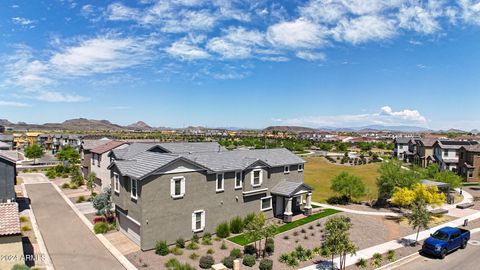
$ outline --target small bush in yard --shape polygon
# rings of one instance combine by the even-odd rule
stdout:
[[[230,269],[234,268],[233,267],[233,261],[236,259],[230,256],[223,258],[222,260],[222,264],[226,267]]]
[[[210,269],[213,264],[215,264],[214,258],[211,256],[202,256],[200,259],[199,264],[200,268],[205,269]]]
[[[247,215],[243,220],[243,226],[246,227],[247,225],[248,224],[253,220],[255,219],[256,215],[255,213],[251,213]]]
[[[76,201],[76,203],[81,203],[85,201],[86,201],[85,196],[81,195],[81,197],[80,195]]]
[[[181,248],[185,248],[185,242],[183,238],[178,238],[176,241],[176,247]]]
[[[246,245],[244,248],[244,254],[253,255],[257,253],[257,249],[252,245]]]
[[[269,259],[263,259],[260,261],[259,268],[261,270],[272,270],[273,268],[273,261]]]
[[[93,219],[93,223],[95,224],[99,222],[106,222],[106,221],[105,217],[101,216],[98,216]]]
[[[251,267],[256,264],[256,260],[255,256],[248,254],[246,254],[243,258],[243,262],[242,260],[243,265]]]
[[[187,249],[192,250],[197,250],[199,248],[197,243],[193,241],[190,241],[186,247]]]
[[[280,255],[278,260],[280,261],[278,262],[285,263],[290,259],[290,254],[286,253],[284,253]]]
[[[372,256],[372,257],[374,260],[378,260],[382,261],[382,255],[381,254],[377,252],[378,253],[374,253]]]
[[[171,253],[177,256],[182,255],[183,253],[182,249],[179,249],[181,248],[175,246],[175,247],[172,248],[168,251]]]
[[[299,262],[297,258],[295,257],[290,256],[286,263],[286,265],[292,268],[297,268],[299,264]]]
[[[214,250],[210,248],[210,249],[207,250],[207,254],[211,255],[214,254]]]
[[[288,237],[290,236],[287,235],[283,236],[284,241],[285,240],[288,240],[290,238]]]
[[[27,222],[28,220],[29,219],[25,216],[20,216],[19,220],[20,218],[20,222]]]
[[[167,244],[166,241],[157,241],[156,245],[155,246],[155,253],[158,255],[165,256],[169,254],[169,252],[170,252]]]
[[[199,255],[197,253],[193,252],[189,257],[190,259],[194,260],[198,259]]]
[[[230,253],[230,257],[237,258],[241,258],[242,256],[241,250],[236,248],[235,248],[231,250]]]
[[[70,189],[78,189],[78,185],[75,183],[70,183],[69,186]]]
[[[24,264],[16,264],[10,269],[13,270],[29,270],[30,268]]]
[[[199,243],[199,239],[200,239],[198,235],[196,234],[195,233],[192,237],[191,241],[197,243]]]
[[[195,268],[186,263],[185,264],[181,263],[175,258],[171,258],[164,264],[167,269],[170,270],[195,270]]]
[[[240,233],[243,231],[244,227],[242,218],[237,216],[238,217],[233,218],[230,222],[230,229],[231,233],[236,234]]]
[[[265,250],[268,254],[272,254],[274,251],[274,240],[272,238],[268,238],[268,240],[266,242],[265,246]]]
[[[361,258],[357,261],[356,265],[360,268],[366,268],[367,266],[367,260],[363,259],[365,258]]]
[[[21,227],[21,231],[25,232],[26,231],[30,231],[31,229],[28,225],[24,225]]]
[[[387,260],[391,262],[395,261],[396,257],[395,250],[389,250],[387,253]]]
[[[105,222],[96,222],[94,226],[94,230],[95,234],[103,234],[107,232],[108,230],[108,224]]]
[[[67,183],[64,183],[60,186],[64,189],[70,188],[70,184],[66,182]]]
[[[228,223],[226,222],[219,224],[216,229],[216,235],[221,238],[227,238],[230,234],[230,228]]]
[[[222,241],[222,243],[220,247],[220,249],[225,250],[227,249],[227,245],[226,245],[225,241]]]

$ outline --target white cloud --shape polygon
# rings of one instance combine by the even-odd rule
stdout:
[[[212,29],[216,21],[216,15],[212,14],[207,10],[193,11],[188,10],[180,12],[177,16],[173,16],[165,20],[161,29],[162,31],[175,33],[188,32],[198,30],[207,30]]]
[[[326,59],[326,55],[324,53],[318,52],[304,51],[300,51],[296,53],[296,55],[297,57],[308,61],[315,61],[319,60],[323,61]]]
[[[211,51],[219,54],[223,57],[229,59],[239,59],[246,58],[250,57],[251,51],[249,47],[242,45],[234,43],[226,39],[218,38],[212,38],[208,43],[206,47]]]
[[[242,27],[231,27],[224,30],[224,35],[221,37],[217,37],[213,38],[207,43],[206,47],[211,51],[220,54],[223,58],[234,59],[250,58],[253,50],[259,46],[263,46],[265,42],[265,35],[257,31],[249,31]]]
[[[172,56],[180,58],[184,60],[191,60],[204,59],[209,57],[210,55],[204,50],[200,48],[187,39],[185,38],[175,42],[169,47],[165,49],[166,52]]]
[[[136,9],[128,7],[120,3],[114,3],[110,5],[109,5],[107,9],[107,16],[109,20],[136,20],[140,17],[140,12]]]
[[[29,107],[29,105],[25,103],[9,101],[0,101],[0,106],[9,107]]]
[[[35,96],[34,94],[34,98],[42,101],[53,102],[66,102],[70,103],[77,102],[82,102],[90,100],[89,98],[83,96],[67,94],[62,93],[54,91],[39,91]]]
[[[340,115],[314,116],[310,116],[287,119],[275,119],[273,120],[286,125],[294,125],[316,127],[326,126],[341,127],[353,127],[365,125],[418,125],[425,126],[428,122],[428,120],[416,110],[405,109],[400,111],[394,111],[388,106],[383,106],[378,113],[362,114]]]
[[[361,43],[373,40],[382,40],[387,39],[395,35],[395,29],[393,21],[382,17],[369,15],[365,15],[354,19],[342,19],[337,26],[332,30],[332,34],[337,41],[346,41],[355,44]]]
[[[12,18],[13,23],[18,25],[27,26],[31,25],[35,23],[35,21],[25,18],[21,17],[20,17],[16,17]]]
[[[461,11],[460,15],[462,20],[466,22],[467,23],[473,24],[480,25],[480,1],[474,0],[457,0],[458,4],[460,7]]]
[[[298,20],[287,22],[283,22],[270,26],[267,33],[267,37],[270,42],[276,46],[291,48],[314,48],[324,44],[325,42],[325,37],[326,33],[324,28],[314,23],[307,21],[303,19],[296,19]]]
[[[406,29],[413,30],[417,32],[429,34],[435,32],[440,29],[440,27],[436,19],[437,15],[434,11],[425,9],[419,6],[410,6],[408,7],[402,7],[398,15],[399,21],[399,26]]]

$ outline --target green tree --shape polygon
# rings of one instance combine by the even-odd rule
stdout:
[[[347,151],[349,146],[348,143],[340,142],[336,144],[336,150],[339,152],[343,152]]]
[[[90,172],[87,176],[87,181],[86,185],[88,190],[90,190],[91,194],[92,196],[94,191],[95,185],[95,183],[94,182],[96,178],[96,174],[94,172]]]
[[[331,143],[323,142],[319,144],[319,146],[320,150],[327,151],[331,151],[333,147],[333,145]]]
[[[370,151],[372,148],[372,144],[371,144],[367,142],[360,142],[356,145],[363,151]]]
[[[448,170],[445,170],[443,171],[435,173],[434,180],[440,182],[447,183],[449,184],[451,188],[457,188],[461,186],[462,184],[462,178],[458,175],[452,171]]]
[[[111,202],[110,197],[111,199],[111,190],[106,188],[103,192],[97,195],[92,198],[92,203],[93,207],[97,210],[97,212],[107,217],[108,216],[112,214],[111,208],[112,208]]]
[[[259,253],[261,242],[263,238],[264,234],[263,229],[265,225],[265,216],[261,213],[257,215],[256,214],[254,218],[246,224],[245,231],[245,235],[246,239],[250,242],[254,242],[254,245],[257,251],[257,257],[259,257]],[[257,242],[260,242],[258,246]]]
[[[267,226],[262,229],[262,235],[264,239],[264,244],[262,252],[262,257],[265,257],[266,253],[266,248],[268,241],[269,238],[273,238],[275,235],[278,227],[274,224]]]
[[[351,241],[349,237],[349,231],[352,226],[352,224],[349,218],[344,216],[336,216],[338,217],[333,217],[328,220],[325,225],[325,238],[322,246],[325,251],[331,256],[332,268],[334,270],[334,265],[333,261],[336,254],[340,257],[340,270],[345,269],[346,256],[350,254],[354,255],[358,249]]]
[[[34,159],[34,164],[36,164],[36,159],[41,158],[44,156],[44,153],[40,146],[37,144],[31,144],[25,148],[25,157],[30,159]]]
[[[67,167],[67,165],[73,167],[78,164],[79,164],[80,160],[80,155],[76,150],[69,146],[65,146],[62,150],[59,151],[57,156],[59,160],[63,162],[64,163],[64,167]]]
[[[390,199],[393,194],[395,187],[411,187],[415,184],[419,182],[420,178],[416,172],[402,168],[402,162],[395,160],[391,160],[388,162],[383,162],[378,170],[379,176],[376,183],[378,188],[378,203],[383,204],[389,199]]]
[[[416,229],[417,231],[415,243],[416,245],[418,242],[418,236],[421,228],[426,229],[428,228],[428,224],[430,220],[431,215],[427,208],[427,204],[422,200],[416,200],[412,205],[411,210],[411,214],[408,215],[409,224],[411,225],[414,230]]]
[[[427,179],[434,179],[436,175],[436,174],[440,172],[440,167],[436,164],[431,164],[424,169],[423,168],[422,178]]]
[[[346,172],[342,172],[334,177],[331,181],[331,190],[340,194],[349,202],[354,198],[358,198],[367,194],[367,189],[360,177],[350,174]]]

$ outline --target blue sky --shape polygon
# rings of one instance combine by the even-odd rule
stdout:
[[[68,1],[3,1],[0,7],[0,118],[35,123],[56,122],[79,117],[107,119],[120,125],[142,120],[153,126],[182,127],[192,125],[259,128],[271,125],[333,126],[394,125],[417,125],[435,129],[458,128],[469,130],[480,127],[480,0],[432,1],[400,0],[354,0],[236,1],[218,0]]]

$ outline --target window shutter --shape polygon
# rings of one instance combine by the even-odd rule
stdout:
[[[171,186],[170,193],[171,191],[171,196],[174,196],[175,194],[175,183],[174,179],[171,179]]]
[[[203,231],[205,228],[205,211],[203,211],[201,215],[201,225]]]
[[[182,178],[181,183],[181,195],[183,196],[185,193],[185,178]]]
[[[196,221],[195,223],[195,217],[196,217],[195,213],[192,213],[192,231],[195,231],[196,227],[195,229],[195,225]]]

